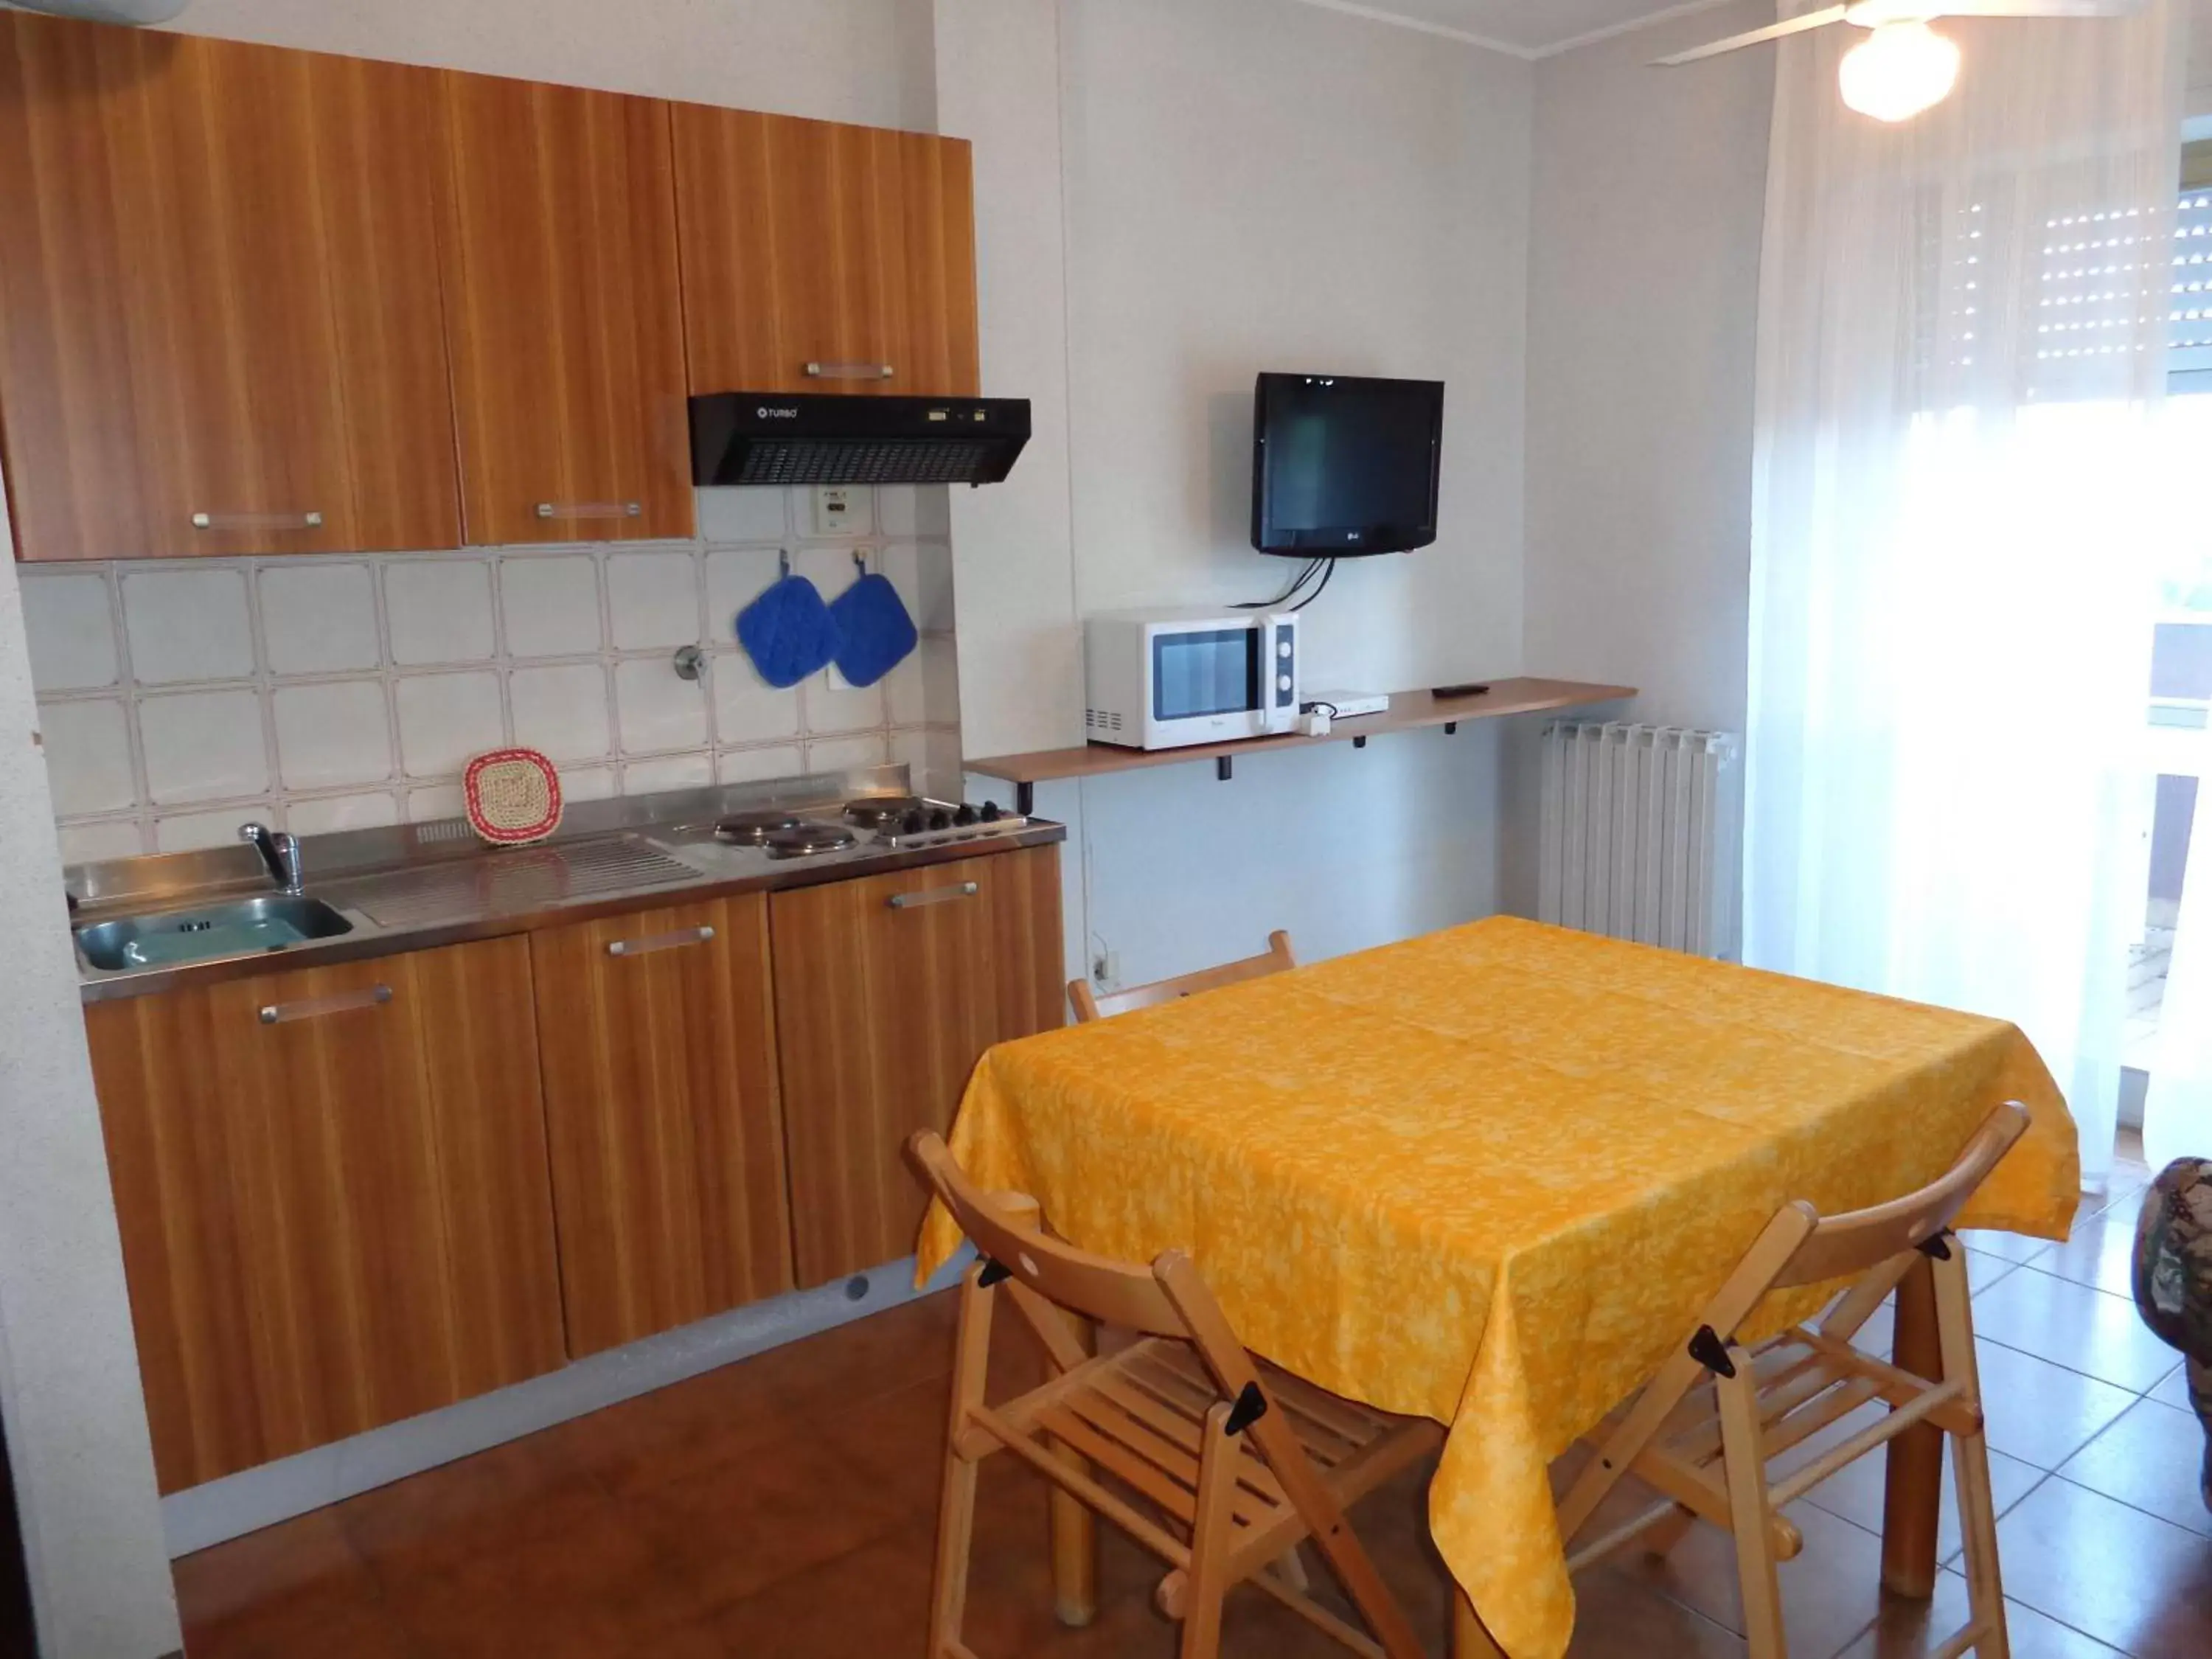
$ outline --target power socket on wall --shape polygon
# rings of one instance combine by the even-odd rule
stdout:
[[[872,528],[866,502],[858,497],[854,489],[846,486],[818,486],[812,491],[812,533],[819,538],[864,535]]]
[[[1094,957],[1091,971],[1095,988],[1101,990],[1111,990],[1118,988],[1121,975],[1118,951],[1109,948],[1102,948]]]

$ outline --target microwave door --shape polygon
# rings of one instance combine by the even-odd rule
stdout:
[[[1165,723],[1249,714],[1261,708],[1261,631],[1248,626],[1231,629],[1160,633],[1152,639],[1153,720]]]

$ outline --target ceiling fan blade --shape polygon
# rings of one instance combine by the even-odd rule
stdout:
[[[1657,66],[1679,66],[1845,21],[1852,9],[1849,4],[1836,4],[1794,17],[1783,21],[1654,61]]]

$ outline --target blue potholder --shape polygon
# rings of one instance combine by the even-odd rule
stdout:
[[[915,648],[919,633],[892,583],[882,574],[863,574],[828,607],[840,639],[834,659],[841,672],[854,686],[873,685]]]
[[[768,684],[780,689],[792,687],[827,665],[838,654],[840,629],[817,589],[805,577],[787,575],[775,581],[737,615],[736,636]]]

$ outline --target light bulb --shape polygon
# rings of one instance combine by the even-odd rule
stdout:
[[[1912,118],[1942,100],[1953,90],[1961,63],[1959,46],[1917,20],[1880,24],[1866,40],[1844,55],[1838,77],[1843,101],[1852,110],[1885,122],[1900,122]]]

